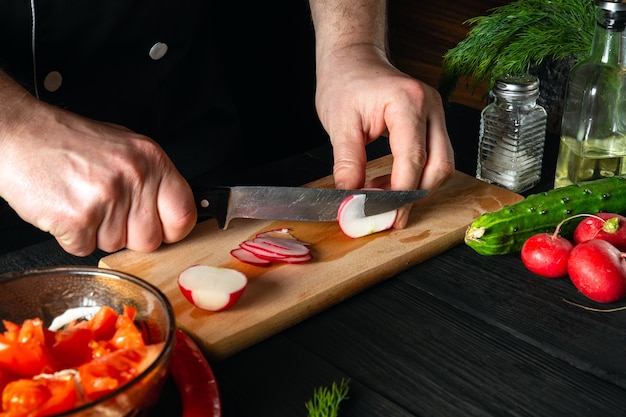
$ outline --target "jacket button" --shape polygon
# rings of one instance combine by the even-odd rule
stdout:
[[[44,81],[44,87],[47,91],[51,92],[55,92],[61,87],[62,83],[62,76],[60,72],[56,71],[51,71],[45,76]]]
[[[149,56],[154,60],[158,60],[164,57],[168,50],[168,47],[166,43],[158,42],[157,42],[150,48],[149,52]]]

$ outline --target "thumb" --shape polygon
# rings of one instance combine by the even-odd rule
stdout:
[[[159,216],[161,220],[163,233],[163,241],[166,243],[171,243],[179,241],[188,235],[196,224],[197,216],[197,212],[191,188],[181,175],[176,171],[165,176],[160,184],[157,201],[157,205]]]
[[[334,164],[333,169],[333,175],[336,188],[341,189],[356,189],[364,187],[367,158],[364,144],[360,141],[348,140],[340,140],[333,143]]]

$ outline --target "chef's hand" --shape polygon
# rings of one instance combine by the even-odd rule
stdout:
[[[93,121],[43,103],[27,95],[23,95],[11,105],[0,106],[0,152],[2,159],[0,166],[0,194],[24,220],[53,235],[66,252],[79,256],[86,256],[98,248],[109,252],[124,248],[145,252],[154,250],[163,242],[175,242],[186,236],[195,225],[196,211],[191,190],[162,149],[152,140],[120,126]]]
[[[367,160],[364,146],[382,136],[388,136],[393,159],[392,172],[387,184],[380,180],[366,185],[400,190],[421,188],[433,191],[454,173],[454,154],[447,132],[441,97],[435,89],[401,72],[389,63],[383,51],[371,45],[348,46],[349,50],[337,51],[318,61],[318,85],[316,95],[316,105],[321,122],[330,136],[334,154],[334,178],[337,187],[351,189],[364,187]],[[408,208],[401,211],[394,227],[401,228],[406,225],[409,212]]]

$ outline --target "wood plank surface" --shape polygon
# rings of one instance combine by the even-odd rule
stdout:
[[[626,367],[623,352],[625,311],[610,314],[586,311],[563,302],[564,298],[587,304],[567,280],[546,280],[525,270],[517,254],[492,257],[481,256],[465,245],[461,244],[363,292],[245,351],[214,364],[216,375],[222,386],[227,387],[223,400],[225,416],[278,416],[299,414],[281,400],[287,391],[295,396],[299,405],[309,396],[302,380],[313,381],[309,386],[327,385],[342,378],[352,378],[349,398],[341,408],[341,415],[366,417],[391,416],[477,416],[517,417],[521,416],[622,417],[626,406],[623,383]],[[273,376],[272,385],[257,384],[269,374]],[[376,398],[376,408],[372,408],[371,398]]]
[[[287,338],[281,333],[237,354],[222,361],[211,363],[221,388],[223,415],[229,417],[253,416],[258,417],[307,416],[305,403],[313,397],[313,391],[315,387],[328,386],[343,379],[349,380],[349,398],[342,402],[338,416],[381,417],[413,417],[414,415],[379,392],[378,384],[363,384],[344,372],[341,367],[328,361],[308,348]],[[259,381],[271,381],[271,383],[259,383]],[[159,413],[159,417],[167,415]]]
[[[457,300],[473,300],[475,304],[486,303],[489,289],[494,297],[487,305],[504,309],[515,300],[497,296],[497,291],[507,290],[510,282],[502,277],[517,278],[510,262],[494,263],[497,272],[485,277],[482,270],[472,270],[472,259],[479,258],[478,254],[452,263],[450,253],[471,252],[465,245],[459,245],[442,256],[435,257],[336,306],[327,314],[318,315],[281,334],[325,360],[362,384],[375,389],[377,393],[415,416],[443,417],[452,416],[498,417],[529,416],[623,416],[626,405],[625,391],[607,378],[598,378],[597,373],[571,362],[572,357],[555,357],[544,344],[552,339],[548,336],[535,339],[530,335],[513,331],[503,322],[487,314],[480,316],[469,314]],[[549,302],[538,302],[523,309],[514,308],[517,323],[536,324],[533,308],[544,313]],[[439,299],[440,292],[416,288],[423,281],[439,281],[457,296],[444,300]],[[558,323],[561,316],[543,317],[544,322],[554,322],[553,332],[558,335],[573,334],[576,329],[568,329],[570,322]],[[219,381],[235,377],[227,361],[219,366]],[[245,415],[282,415],[271,413],[280,406],[265,404],[262,412],[249,410]],[[620,362],[623,343],[604,348],[613,352],[608,358]],[[390,409],[381,413],[345,414],[364,416],[401,416]],[[486,294],[480,297],[470,290],[476,287],[484,289]],[[592,332],[598,334],[603,330],[597,328],[582,332],[588,338]],[[446,263],[447,269],[435,270],[431,266]],[[264,365],[257,365],[255,372],[263,371]],[[593,340],[587,340],[590,346],[597,345]],[[511,294],[524,295],[512,289]],[[352,394],[358,403],[357,391]],[[411,284],[404,279],[410,276]]]
[[[407,228],[400,230],[391,230],[358,239],[350,239],[342,233],[336,222],[317,223],[260,221],[239,219],[232,222],[227,230],[220,230],[214,221],[201,222],[186,240],[173,245],[165,246],[152,253],[146,254],[126,250],[100,259],[99,266],[125,271],[145,279],[160,288],[172,302],[179,326],[193,335],[212,358],[223,358],[270,336],[378,282],[448,249],[462,241],[465,230],[471,221],[484,212],[494,210],[523,198],[515,193],[487,184],[461,172],[456,172],[454,176],[438,190],[414,205]],[[183,298],[176,284],[177,274],[188,266],[198,263],[235,268],[247,274],[251,282],[240,301],[229,310],[218,313],[205,312],[194,307]],[[314,261],[301,265],[279,265],[267,267],[254,267],[235,260],[228,252],[259,232],[282,227],[290,228],[295,236],[312,244]],[[377,177],[390,172],[392,159],[390,155],[368,162],[368,176]],[[308,185],[321,187],[333,185],[332,177],[328,176]]]
[[[406,281],[420,290],[437,296],[441,300],[458,308],[467,314],[506,330],[516,337],[545,351],[549,356],[571,364],[576,368],[592,374],[597,378],[626,389],[626,358],[623,354],[623,346],[626,339],[626,302],[622,301],[612,304],[595,303],[581,294],[568,279],[545,279],[534,274],[525,268],[518,254],[488,257],[478,255],[465,244],[452,250],[458,263],[472,269],[470,273],[461,275],[454,272],[456,268],[437,258],[430,259],[421,266],[432,272],[426,276],[399,274],[398,278]],[[585,308],[593,308],[601,310],[622,309],[614,312],[597,312]]]

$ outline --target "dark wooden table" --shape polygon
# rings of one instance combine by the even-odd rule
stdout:
[[[608,308],[589,301],[579,294],[567,279],[551,280],[540,278],[527,271],[517,255],[484,257],[461,244],[356,295],[297,325],[224,360],[212,364],[220,388],[225,417],[244,416],[307,416],[305,404],[317,386],[327,386],[344,378],[350,380],[349,398],[343,403],[340,415],[366,417],[455,416],[626,416],[626,311],[607,313],[590,311],[566,302],[570,301],[593,307]],[[76,258],[63,253],[54,242],[44,242],[0,257],[0,272],[66,263],[95,265],[102,254],[96,253],[86,258]],[[449,131],[455,145],[458,169],[471,173],[475,169],[478,111],[453,105],[448,110]],[[318,149],[274,165],[260,181],[269,181],[273,175],[284,180],[284,169],[290,169],[289,181],[303,183],[330,173],[329,149]],[[175,386],[170,383],[155,415],[176,416],[179,406]],[[556,140],[549,138],[546,154],[546,175],[537,190],[551,187]],[[383,141],[371,150],[373,156],[386,150]]]

